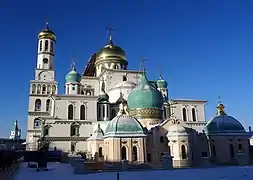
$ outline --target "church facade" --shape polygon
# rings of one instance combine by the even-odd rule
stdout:
[[[207,160],[222,164],[240,160],[244,158],[244,163],[249,159],[248,144],[248,134],[238,120],[225,114],[223,103],[217,106],[217,114],[212,120],[205,122],[205,105],[207,101],[203,100],[175,99],[170,98],[168,94],[167,83],[161,75],[155,80],[149,80],[145,71],[129,70],[125,51],[114,43],[111,35],[107,44],[91,57],[83,73],[79,75],[73,63],[71,71],[65,76],[65,94],[58,94],[58,83],[55,77],[54,59],[56,35],[47,25],[38,35],[38,49],[37,66],[35,72],[35,79],[30,81],[30,87],[27,136],[26,140],[26,150],[37,150],[39,138],[43,136],[49,141],[51,149],[58,149],[69,152],[77,152],[82,151],[103,161],[118,162],[124,159],[130,162],[147,162],[155,164],[159,164],[164,153],[169,153],[172,157],[174,167],[187,167],[201,164]]]

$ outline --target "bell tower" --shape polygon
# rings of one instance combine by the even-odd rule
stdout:
[[[27,139],[26,137],[27,142],[33,142],[34,140],[32,132],[40,133],[41,124],[38,123],[38,119],[44,116],[50,116],[51,114],[52,104],[53,106],[52,100],[48,97],[58,94],[58,83],[55,79],[54,59],[55,49],[56,35],[49,27],[48,21],[43,29],[41,30],[38,35],[37,63],[35,71],[35,75],[34,79],[30,81],[29,105],[28,110],[28,120],[27,135]],[[25,147],[29,150],[37,150],[30,144]]]

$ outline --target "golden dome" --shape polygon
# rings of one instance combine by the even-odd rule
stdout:
[[[121,48],[113,44],[112,37],[111,35],[109,38],[109,44],[104,47],[101,49],[100,50],[97,54],[97,60],[99,60],[114,58],[119,59],[126,60],[126,56],[125,51]]]
[[[46,24],[45,28],[40,31],[38,35],[38,39],[50,39],[54,41],[56,41],[56,37],[54,32],[49,28],[48,23],[46,20]]]

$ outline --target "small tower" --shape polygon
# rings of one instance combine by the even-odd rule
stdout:
[[[166,119],[170,117],[170,104],[168,102],[168,96],[167,81],[164,80],[162,76],[162,74],[160,74],[160,76],[156,83],[157,87],[157,90],[162,94],[164,102],[163,107],[163,119]]]
[[[157,90],[160,91],[164,99],[164,101],[167,101],[168,99],[168,92],[167,85],[167,81],[164,80],[161,74],[160,75],[160,76],[156,83],[157,85]]]
[[[38,35],[38,56],[37,65],[37,69],[42,69],[53,70],[54,68],[54,50],[56,39],[56,37],[54,33],[49,27],[48,22],[46,22],[45,28],[41,30],[39,34]]]
[[[105,92],[104,87],[104,82],[102,82],[101,91],[99,95],[97,106],[97,117],[98,121],[105,121],[110,120],[110,108],[109,97],[107,93]]]
[[[12,131],[11,132],[10,138],[8,139],[19,140],[21,136],[21,131],[18,127],[18,121],[16,120],[14,124],[14,127]]]
[[[76,95],[80,94],[81,90],[81,76],[76,70],[75,66],[75,62],[73,60],[72,65],[72,70],[67,74],[65,78],[66,82],[65,87],[65,94],[68,95]]]

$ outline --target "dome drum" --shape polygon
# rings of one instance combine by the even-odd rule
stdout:
[[[139,119],[140,117],[140,119],[144,118],[157,119],[162,119],[163,115],[163,113],[162,109],[154,108],[137,108],[135,109],[130,109],[130,115]]]
[[[106,68],[110,68],[113,69],[112,65],[113,66],[117,66],[116,65],[120,66],[122,68],[117,68],[120,69],[125,69],[123,68],[122,67],[126,67],[128,66],[128,62],[126,60],[118,59],[112,58],[114,59],[107,58],[105,59],[96,60],[95,65],[95,66],[102,65]]]

